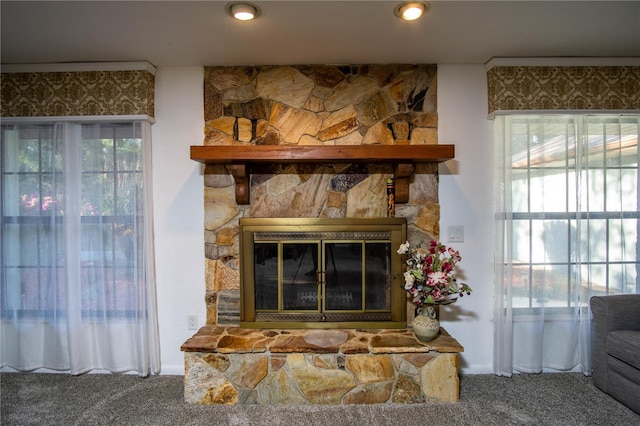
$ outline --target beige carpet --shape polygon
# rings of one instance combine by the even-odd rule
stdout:
[[[182,376],[160,376],[145,378],[127,375],[91,375],[73,376],[53,374],[19,373],[2,373],[0,377],[1,411],[0,424],[5,425],[276,425],[306,425],[400,425],[404,426],[469,425],[640,425],[640,416],[592,386],[591,379],[580,374],[555,374],[519,375],[512,378],[503,378],[490,375],[474,375],[461,377],[461,399],[459,403],[416,404],[403,405],[391,404],[349,406],[201,406],[184,404],[182,397]]]

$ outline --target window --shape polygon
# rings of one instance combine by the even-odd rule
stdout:
[[[2,316],[45,317],[63,316],[78,308],[81,318],[130,317],[138,315],[139,279],[144,273],[143,227],[144,223],[141,126],[130,123],[98,125],[87,124],[79,125],[48,124],[21,126],[2,126],[1,148],[2,160],[1,186],[3,194],[1,207],[2,229],[2,265],[1,308]],[[77,283],[77,292],[62,283]]]
[[[589,297],[593,295],[639,292],[638,277],[638,179],[638,117],[605,115],[591,116],[568,116],[564,115],[524,116],[514,115],[500,118],[504,123],[505,154],[505,160],[512,163],[503,182],[506,211],[501,213],[509,230],[505,231],[505,267],[511,283],[510,295],[513,308],[530,309],[587,306]]]

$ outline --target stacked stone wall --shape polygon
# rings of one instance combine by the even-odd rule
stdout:
[[[341,66],[300,65],[295,66],[205,67],[204,88],[205,120],[204,145],[306,145],[437,144],[437,98],[436,65],[373,65]],[[222,165],[206,166],[204,176],[206,284],[207,325],[235,325],[239,323],[240,299],[238,218],[247,217],[296,217],[349,218],[386,217],[386,180],[393,173],[392,164],[267,164],[254,166],[251,172],[250,205],[238,205],[235,200],[234,181],[230,171]],[[395,215],[407,219],[409,239],[414,243],[428,241],[439,236],[438,172],[436,164],[419,164],[410,186],[410,202],[396,206]]]

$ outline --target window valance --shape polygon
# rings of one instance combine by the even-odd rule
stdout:
[[[153,119],[154,113],[154,100],[155,68],[147,63],[123,64],[99,64],[78,64],[39,66],[3,66],[1,85],[0,113],[2,117],[59,117],[82,116],[146,116]]]
[[[579,110],[612,110],[617,111],[640,110],[640,66],[493,66],[487,71],[488,85],[488,113],[493,114],[499,111]]]

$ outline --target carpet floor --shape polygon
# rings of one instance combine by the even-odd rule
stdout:
[[[591,378],[575,373],[522,375],[506,378],[489,375],[468,375],[461,378],[459,403],[388,404],[337,406],[257,406],[202,406],[183,403],[183,378],[179,376],[157,376],[146,378],[128,375],[102,375],[98,374],[74,376],[60,374],[2,373],[0,377],[0,425],[272,425],[276,426],[307,425],[400,425],[404,426],[467,425],[640,425],[640,416],[593,386]]]

